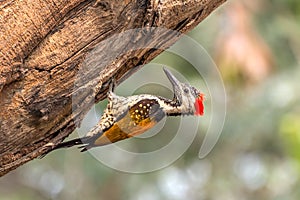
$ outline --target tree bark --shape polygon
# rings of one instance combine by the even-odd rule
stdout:
[[[67,1],[57,0],[40,1],[24,0],[5,0],[0,2],[0,146],[0,176],[41,155],[49,149],[47,144],[58,144],[73,131],[93,104],[105,98],[109,82],[112,77],[119,82],[135,71],[137,67],[146,64],[163,50],[178,40],[180,34],[189,31],[226,0],[120,0],[71,0]],[[130,36],[121,34],[132,29]],[[157,30],[149,27],[161,27],[166,28]],[[166,29],[177,30],[177,34]]]

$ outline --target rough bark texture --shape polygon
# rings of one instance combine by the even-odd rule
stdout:
[[[138,65],[142,65],[148,62],[176,41],[181,35],[163,29],[157,30],[147,27],[161,27],[178,31],[182,33],[186,32],[195,26],[226,0],[102,0],[50,0],[46,1],[36,0],[5,0],[0,2],[0,163],[0,176],[37,157],[48,150],[47,143],[58,144],[72,132],[95,101],[99,101],[105,98],[109,80],[113,77],[119,81],[125,74],[129,75],[133,73]],[[127,30],[141,28],[123,37],[109,39],[112,35],[122,33]],[[154,46],[160,49],[152,48]]]

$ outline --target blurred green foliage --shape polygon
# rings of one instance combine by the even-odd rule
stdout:
[[[228,97],[227,118],[221,137],[212,152],[202,160],[197,157],[204,135],[198,134],[189,148],[175,163],[161,170],[155,172],[142,174],[132,174],[119,172],[109,168],[99,162],[87,153],[81,153],[75,148],[53,152],[42,159],[37,159],[19,168],[0,179],[0,200],[29,199],[33,200],[46,199],[107,199],[114,200],[131,199],[135,200],[178,199],[198,199],[247,200],[258,199],[291,200],[300,198],[300,98],[300,69],[299,65],[300,57],[300,1],[292,0],[256,0],[254,1],[233,1],[229,2],[217,10],[189,34],[206,49],[216,62],[223,76]],[[166,52],[154,60],[173,67],[183,74],[192,82],[198,82],[198,77],[186,61]],[[138,89],[137,93],[145,92],[170,97],[172,93],[164,88],[152,84]],[[133,143],[141,142],[138,148],[152,149],[155,145],[136,138]],[[200,130],[207,126],[205,119],[200,125]],[[168,133],[164,140],[172,139],[172,132]],[[96,110],[103,110],[105,103],[99,106]],[[177,127],[175,119],[173,126]],[[159,138],[158,143],[164,141]],[[78,136],[74,132],[73,137]]]

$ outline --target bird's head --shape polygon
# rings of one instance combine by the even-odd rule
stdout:
[[[181,112],[177,114],[180,114],[204,115],[204,103],[203,105],[204,98],[204,94],[199,91],[199,90],[187,83],[182,83],[176,79],[176,78],[168,69],[164,68],[164,71],[166,75],[170,81],[173,87],[174,95],[173,103],[174,101],[175,103],[176,109],[172,112]]]

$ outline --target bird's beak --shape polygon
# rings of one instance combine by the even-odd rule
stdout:
[[[167,68],[163,68],[164,71],[166,75],[171,83],[173,87],[174,92],[175,91],[179,91],[180,89],[180,84],[181,84],[176,78]]]
[[[181,101],[181,93],[180,95],[181,89],[181,82],[179,82],[176,78],[168,69],[164,67],[163,69],[166,75],[171,83],[172,84],[175,97],[178,101]]]

